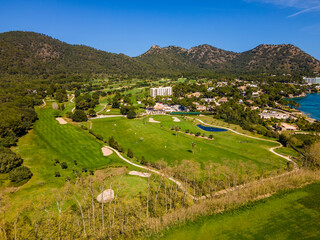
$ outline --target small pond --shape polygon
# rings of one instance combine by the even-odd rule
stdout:
[[[196,126],[198,127],[205,131],[214,132],[225,132],[229,130],[221,128],[210,127],[204,126],[199,124],[199,125]]]

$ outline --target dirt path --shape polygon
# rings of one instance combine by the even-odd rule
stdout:
[[[241,133],[238,132],[232,129],[224,127],[218,126],[213,125],[206,123],[199,119],[194,119],[205,125],[212,127],[220,128],[228,130],[239,135],[240,135],[253,139],[269,142],[275,143],[279,145],[280,146],[270,148],[269,151],[278,156],[285,159],[293,164],[295,169],[297,169],[299,168],[297,164],[291,159],[289,157],[275,152],[274,150],[280,148],[284,146],[280,143],[276,141],[267,139],[263,139],[261,138],[255,137]]]

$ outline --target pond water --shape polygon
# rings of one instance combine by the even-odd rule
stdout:
[[[224,132],[228,131],[227,129],[219,128],[204,126],[199,124],[199,125],[196,126],[205,131],[214,132]]]

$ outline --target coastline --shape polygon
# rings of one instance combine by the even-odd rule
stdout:
[[[296,96],[295,96],[292,98],[288,98],[286,99],[291,99],[296,101],[297,102],[301,105],[298,110],[299,111],[303,113],[306,116],[313,122],[316,121],[320,121],[320,93],[309,93],[305,95],[307,96],[300,96],[302,95]]]

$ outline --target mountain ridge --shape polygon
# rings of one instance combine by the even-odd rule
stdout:
[[[124,54],[119,54],[107,52],[83,45],[77,45],[69,44],[46,35],[33,32],[15,31],[10,32],[0,33],[0,73],[15,74],[45,74],[74,73],[86,73],[93,74],[97,73],[142,75],[145,74],[175,74],[187,72],[207,72],[260,73],[270,72],[296,73],[300,74],[311,73],[320,70],[320,61],[291,44],[261,44],[250,50],[242,52],[236,52],[224,50],[207,44],[202,44],[188,49],[176,46],[161,47],[153,44],[149,50],[136,57],[130,57]]]

